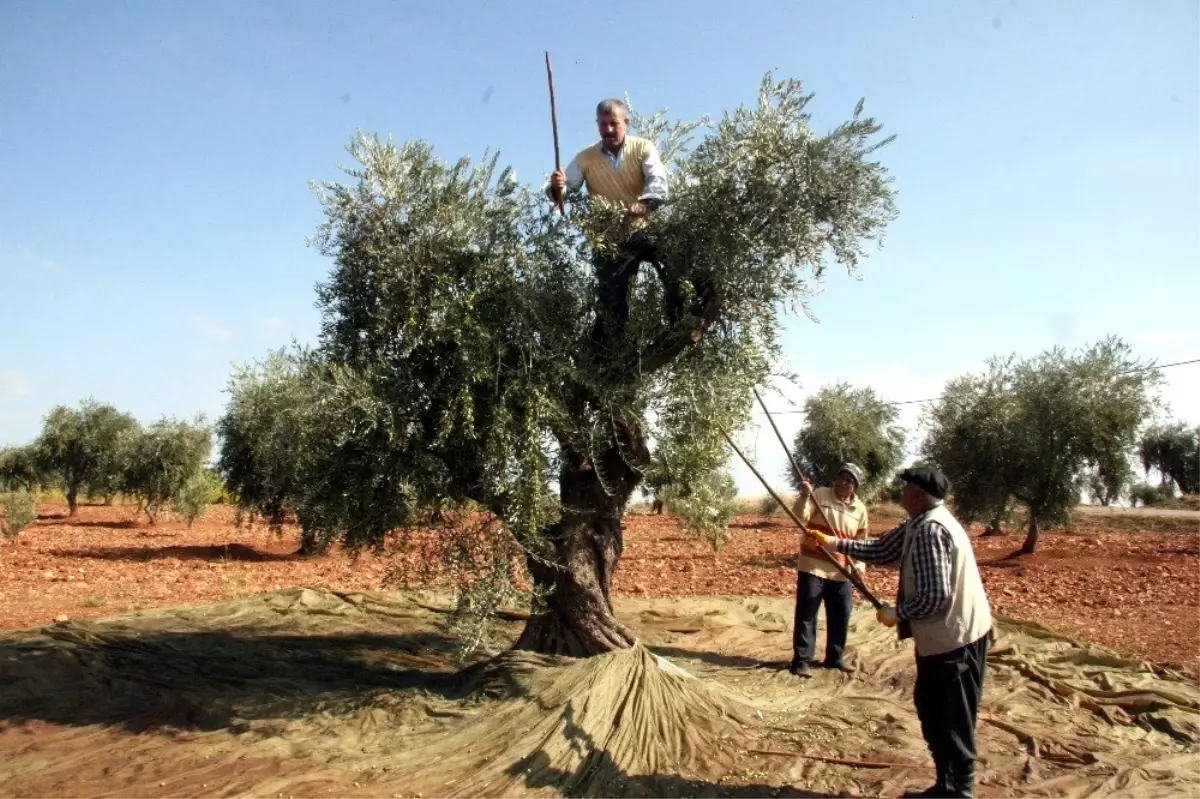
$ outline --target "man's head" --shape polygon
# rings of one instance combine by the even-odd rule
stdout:
[[[941,503],[950,491],[950,482],[940,471],[932,467],[920,467],[903,470],[897,477],[904,483],[900,501],[902,508],[911,516],[916,516]]]
[[[629,121],[628,109],[624,102],[616,99],[606,99],[599,103],[596,110],[596,121],[601,139],[606,148],[613,150],[620,148],[624,141]]]
[[[843,499],[848,499],[854,495],[864,476],[862,468],[852,463],[845,463],[840,468],[834,480],[834,489],[837,496]]]

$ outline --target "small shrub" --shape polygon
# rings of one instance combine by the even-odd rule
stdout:
[[[216,505],[234,504],[236,499],[217,470],[210,468],[205,468],[202,473],[209,490],[207,504]]]
[[[1175,493],[1174,486],[1169,483],[1162,484],[1155,486],[1142,482],[1131,487],[1129,494],[1131,505],[1136,508],[1139,502],[1145,507],[1162,505],[1175,500]]]
[[[15,538],[20,532],[37,518],[36,505],[36,497],[25,490],[11,493],[0,495],[0,507],[3,511],[4,517],[0,525],[0,530],[6,538]]]
[[[778,501],[773,497],[768,495],[762,499],[759,507],[760,515],[768,518],[772,518],[779,513],[781,509]]]

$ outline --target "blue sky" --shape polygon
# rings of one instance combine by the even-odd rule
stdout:
[[[144,2],[98,3],[9,0],[0,5],[0,382],[0,445],[31,440],[48,408],[92,395],[150,421],[164,414],[218,416],[231,363],[249,361],[290,340],[312,341],[318,325],[313,288],[329,265],[304,243],[321,218],[307,182],[335,177],[354,129],[428,140],[448,159],[496,148],[524,181],[540,181],[553,164],[542,50],[554,58],[564,158],[594,140],[592,109],[601,97],[628,93],[637,107],[692,118],[752,102],[764,71],[801,78],[814,93],[814,125],[824,131],[846,118],[859,97],[898,139],[881,154],[896,178],[900,213],[884,248],[865,261],[859,281],[833,272],[811,306],[821,321],[789,320],[787,342],[791,364],[805,382],[791,400],[834,380],[850,380],[898,401],[935,396],[948,377],[975,369],[996,352],[1030,355],[1056,344],[1075,347],[1115,332],[1161,363],[1200,357],[1200,327],[1194,311],[1200,282],[1200,15],[1195,1],[1115,2],[697,2],[562,4],[519,2]],[[1200,423],[1200,364],[1164,370],[1176,415]],[[759,434],[757,449],[768,475],[784,468],[772,441]],[[801,420],[793,414],[780,418],[789,434]],[[739,469],[739,485],[752,491],[753,477]],[[904,421],[914,425],[918,406],[905,406]]]

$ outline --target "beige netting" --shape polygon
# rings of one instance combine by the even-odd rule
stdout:
[[[858,673],[821,672],[805,683],[780,670],[789,650],[791,602],[775,599],[622,599],[618,614],[641,634],[645,646],[582,662],[508,652],[457,670],[436,595],[352,594],[296,589],[218,605],[132,614],[98,622],[70,623],[0,636],[0,795],[61,796],[722,795],[888,795],[928,783],[932,774],[911,703],[912,654],[860,608],[853,619],[849,660]],[[1075,644],[1035,626],[1004,621],[991,657],[980,731],[979,795],[1195,796],[1200,788],[1200,690],[1195,682],[1104,650]],[[496,649],[519,631],[519,621],[502,624]]]

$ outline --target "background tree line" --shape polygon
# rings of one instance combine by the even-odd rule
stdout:
[[[1173,421],[1154,423],[1158,374],[1133,356],[1124,342],[1111,338],[1075,354],[1056,349],[1028,360],[992,359],[983,372],[950,380],[942,397],[926,410],[919,462],[939,465],[954,482],[953,504],[960,517],[995,532],[1020,520],[1027,528],[1026,550],[1032,551],[1043,528],[1066,522],[1081,495],[1106,506],[1118,501],[1149,505],[1200,492],[1200,428]],[[200,420],[192,423],[164,418],[144,428],[130,415],[89,399],[74,408],[59,406],[48,412],[40,435],[32,444],[0,450],[0,492],[4,492],[4,531],[11,534],[35,519],[34,498],[38,490],[61,489],[73,516],[81,496],[110,503],[117,494],[131,498],[153,523],[167,507],[191,524],[211,502],[235,501],[240,511],[276,529],[295,519],[306,480],[303,440],[312,397],[301,378],[302,354],[279,350],[256,365],[238,368],[230,382],[228,408],[215,427],[220,443],[216,470],[207,467],[215,431]],[[897,424],[898,410],[871,389],[840,383],[820,389],[804,403],[805,422],[794,438],[793,451],[802,470],[819,484],[830,484],[840,464],[850,460],[864,467],[867,475],[859,494],[869,502],[895,500],[899,487],[891,481],[903,461],[907,433]],[[728,460],[680,468],[679,460],[690,456],[686,447],[663,442],[647,470],[644,491],[718,547],[738,504]],[[312,528],[301,523],[301,551],[310,555],[319,549]],[[1162,476],[1157,485],[1138,480],[1134,464]]]
[[[1132,503],[1154,504],[1172,498],[1176,492],[1195,495],[1200,489],[1200,430],[1178,422],[1151,424],[1162,412],[1157,392],[1162,377],[1150,364],[1133,356],[1130,347],[1116,336],[1074,352],[1056,348],[1030,358],[992,358],[981,373],[954,378],[923,414],[919,462],[937,465],[953,482],[952,505],[963,522],[978,522],[994,532],[1020,519],[1027,530],[1023,551],[1034,552],[1041,529],[1067,522],[1084,493],[1105,506],[1124,497]],[[861,491],[868,500],[893,498],[899,487],[889,482],[903,456],[905,435],[896,425],[897,407],[879,399],[871,389],[838,385],[821,389],[804,404],[805,422],[794,440],[794,451],[801,467],[822,484],[830,484],[840,463],[853,460],[868,472]],[[1135,482],[1135,458],[1148,475],[1152,469],[1163,475],[1159,486]]]
[[[56,406],[46,415],[40,435],[30,445],[0,449],[0,491],[5,491],[5,532],[11,535],[30,522],[37,493],[46,490],[62,490],[70,516],[76,515],[82,497],[110,503],[118,494],[136,500],[138,514],[144,513],[153,524],[167,508],[191,525],[209,503],[223,497],[221,478],[206,466],[213,444],[213,430],[201,418],[188,422],[166,417],[144,427],[132,415],[89,398],[76,407]]]

